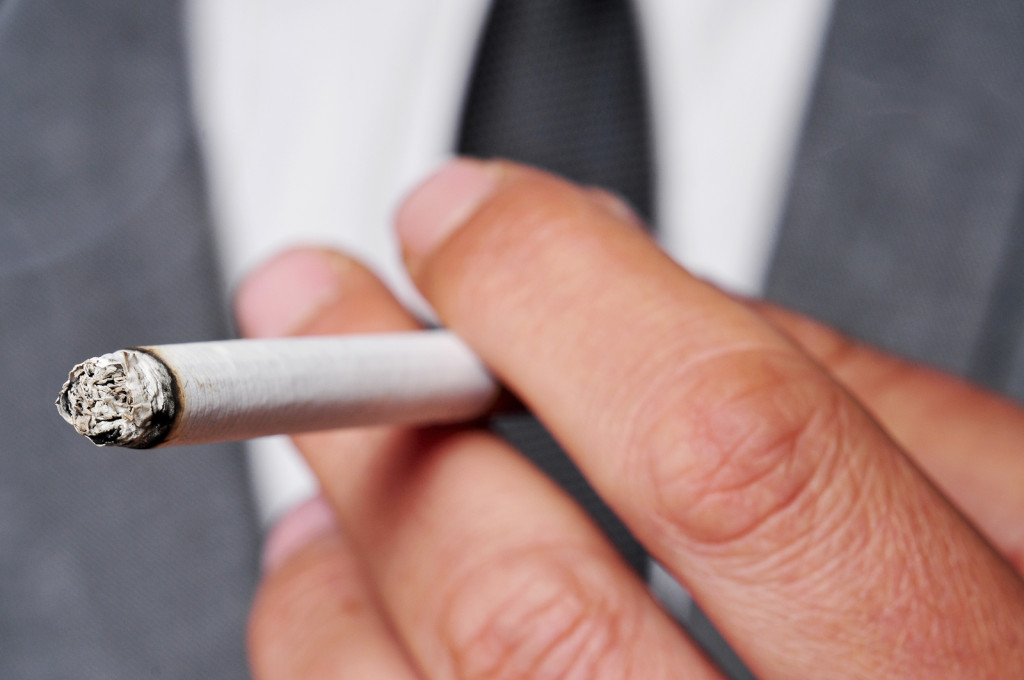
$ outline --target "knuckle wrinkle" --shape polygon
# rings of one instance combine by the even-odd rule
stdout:
[[[651,495],[656,528],[692,544],[710,546],[734,545],[749,536],[769,537],[773,544],[796,542],[809,531],[846,444],[847,408],[841,394],[823,375],[795,367],[787,357],[751,353],[713,361],[689,371],[681,385],[670,388],[675,394],[659,409],[650,410],[636,429],[629,458],[639,462],[641,490]]]
[[[592,567],[579,567],[579,560],[555,558],[548,554],[525,553],[506,558],[501,565],[488,564],[462,583],[450,602],[442,622],[447,643],[460,677],[476,679],[620,678],[625,677],[620,644],[630,618],[614,600],[615,587],[610,575]],[[499,597],[481,597],[481,593],[502,593]]]

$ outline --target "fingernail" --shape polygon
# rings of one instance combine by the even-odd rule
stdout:
[[[264,572],[268,573],[276,569],[290,557],[316,539],[337,530],[337,520],[333,509],[324,496],[318,495],[294,507],[276,523],[264,544],[262,556],[262,567]]]
[[[446,165],[418,186],[403,202],[396,216],[397,231],[407,254],[419,257],[427,254],[441,243],[467,219],[496,188],[498,181],[497,173],[483,162],[469,159],[456,159]]]
[[[295,330],[319,308],[338,292],[338,275],[336,269],[326,253],[314,249],[293,250],[276,257],[257,269],[244,280],[235,297],[235,314],[243,335],[251,337],[271,337],[285,335]]]

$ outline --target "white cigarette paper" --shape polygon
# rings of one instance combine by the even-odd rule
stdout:
[[[461,422],[481,416],[493,407],[501,390],[478,358],[453,334],[441,330],[404,333],[263,340],[236,340],[131,348],[96,357],[74,367],[57,400],[58,411],[76,430],[97,444],[144,448],[238,440],[274,434],[291,434],[344,427],[389,424],[424,424]]]

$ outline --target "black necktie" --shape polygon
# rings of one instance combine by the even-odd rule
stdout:
[[[493,6],[479,51],[464,111],[458,150],[462,154],[485,157],[504,157],[544,168],[578,182],[602,186],[624,196],[644,218],[651,218],[651,165],[647,127],[646,98],[634,24],[627,4],[621,0],[524,1],[500,0]],[[629,563],[641,574],[646,568],[646,552],[594,492],[571,461],[533,417],[523,416],[499,419],[495,429],[564,487],[599,523]]]

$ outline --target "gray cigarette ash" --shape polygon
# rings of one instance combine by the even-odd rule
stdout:
[[[100,446],[110,445],[134,448],[148,448],[159,444],[166,436],[173,422],[176,411],[174,381],[163,362],[145,352],[136,350],[122,350],[90,359],[74,367],[62,389],[56,403],[60,415],[80,433]]]

